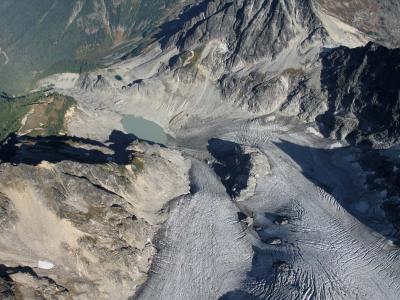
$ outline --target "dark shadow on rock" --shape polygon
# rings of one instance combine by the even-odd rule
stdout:
[[[12,281],[11,277],[9,276],[18,273],[30,274],[32,276],[37,278],[38,276],[35,271],[31,268],[26,266],[10,267],[5,266],[7,265],[1,264],[0,265],[0,277],[8,281]]]
[[[216,160],[212,165],[213,169],[220,178],[230,197],[234,198],[240,195],[241,190],[246,189],[251,168],[250,155],[244,153],[240,145],[236,143],[214,138],[208,141],[207,149]]]
[[[379,223],[391,221],[396,227],[395,218],[400,225],[400,214],[396,218],[391,214],[389,210],[385,210],[385,201],[381,207],[386,212],[386,219],[384,219],[376,213],[366,214],[355,210],[354,203],[358,200],[362,200],[365,193],[364,186],[354,186],[353,182],[344,179],[349,178],[349,174],[350,170],[335,168],[335,173],[330,174],[329,169],[329,165],[323,164],[324,161],[332,161],[337,157],[343,157],[349,155],[352,148],[348,147],[331,149],[321,149],[299,145],[286,141],[275,144],[288,155],[299,165],[305,177],[323,189],[329,194],[335,197],[336,201],[349,213],[354,217],[367,226],[385,236],[385,232],[379,232]],[[367,184],[369,191],[373,191],[388,190],[388,196],[400,196],[400,188],[397,187],[397,183],[400,182],[400,171],[395,163],[390,162],[380,155],[379,150],[364,146],[357,147],[359,156],[353,159],[358,161],[364,171],[369,171],[371,174],[367,176]],[[387,238],[398,239],[400,237],[398,232],[395,236],[387,236]],[[382,179],[380,188],[376,182],[377,177]],[[397,206],[400,212],[400,202]],[[315,161],[314,157],[319,157]]]
[[[244,291],[239,290],[235,290],[230,292],[229,292],[220,297],[219,300],[254,300],[259,299],[248,293]]]
[[[171,36],[181,31],[184,24],[201,13],[205,12],[209,4],[213,0],[207,0],[191,6],[189,5],[185,7],[176,19],[167,22],[161,25],[158,32],[153,37],[160,42],[161,47],[163,50],[166,46]]]
[[[328,97],[328,110],[317,118],[321,131],[324,135],[346,140],[354,144],[364,143],[371,144],[374,139],[383,140],[390,143],[399,142],[400,134],[400,49],[389,49],[374,43],[369,43],[365,46],[352,49],[345,47],[340,47],[323,51],[321,55],[322,66],[321,75],[321,87]]]
[[[135,135],[130,134],[126,134],[120,131],[114,130],[109,137],[108,145],[91,139],[68,136],[54,136],[40,137],[18,136],[11,134],[6,138],[0,146],[0,161],[4,163],[37,165],[44,161],[55,163],[63,161],[73,161],[88,164],[105,164],[111,162],[122,165],[128,164],[132,160],[133,152],[127,148],[131,143],[138,139]]]
[[[226,3],[210,16],[206,17],[199,18],[198,21],[193,24],[188,31],[183,34],[179,32],[183,32],[184,25],[202,14],[207,12],[208,9],[213,0],[207,0],[191,5],[187,5],[182,11],[176,19],[167,22],[161,25],[159,29],[159,32],[154,35],[153,38],[159,41],[161,48],[164,49],[168,44],[172,36],[179,33],[179,37],[177,38],[176,45],[179,48],[183,48],[186,38],[192,34],[199,26],[205,22],[214,15],[215,15],[229,8],[234,2],[230,2]]]
[[[133,142],[138,139],[135,135],[131,134],[126,134],[122,132],[117,130],[113,130],[109,137],[108,143],[110,143],[109,148],[114,151],[113,161],[118,164],[127,164],[131,158],[132,154],[133,153],[126,148]]]
[[[282,285],[281,276],[297,276],[293,268],[297,258],[294,256],[296,247],[290,234],[294,228],[289,224],[297,220],[291,216],[291,207],[286,209],[279,208],[278,210],[265,212],[266,217],[272,221],[274,226],[289,226],[287,236],[282,236],[283,232],[278,236],[287,239],[287,247],[265,244],[264,248],[253,246],[254,255],[252,261],[251,269],[247,274],[242,290],[234,290],[224,295],[219,299],[268,299],[273,293],[275,297],[280,293],[279,289],[286,293],[288,289],[294,291],[299,289],[297,283]],[[375,227],[376,223],[370,215],[366,216],[359,212],[354,211],[348,200],[349,194],[354,201],[358,194],[361,201],[362,190],[358,191],[358,187],[353,185],[351,181],[347,181],[349,170],[343,169],[343,177],[339,171],[333,171],[332,176],[342,176],[337,180],[332,179],[328,170],[329,166],[326,162],[338,157],[342,157],[354,150],[354,146],[350,147],[331,149],[323,149],[304,146],[282,140],[275,144],[285,153],[300,167],[303,174],[306,178],[335,197],[336,201],[349,213],[374,231],[379,233],[379,227]],[[367,147],[359,148],[362,153],[367,153],[368,155],[361,154],[361,160],[364,159],[373,166],[376,176],[381,177],[389,176],[384,180],[385,184],[392,180],[394,187],[400,180],[400,167],[393,175],[393,165],[382,163],[381,158],[377,158],[377,150]],[[395,205],[388,203],[387,219],[395,225],[400,223],[400,202]],[[252,292],[258,282],[263,287]],[[396,193],[400,196],[400,188],[395,188]],[[396,237],[388,236],[396,241]],[[368,166],[362,163],[363,168]],[[376,216],[378,220],[381,216]]]
[[[21,273],[22,274],[28,274],[34,278],[39,279],[43,279],[47,281],[49,283],[55,285],[60,288],[62,289],[62,291],[68,292],[68,289],[64,287],[59,285],[51,278],[47,276],[39,276],[31,267],[27,266],[25,266],[9,267],[3,264],[0,264],[0,278],[1,278],[7,282],[11,283],[14,281],[13,280],[10,275]]]
[[[122,86],[122,89],[130,88],[136,85],[139,85],[143,83],[143,79],[138,79],[134,80],[126,85]]]
[[[272,246],[267,249],[263,249],[253,246],[254,255],[252,261],[252,265],[251,270],[246,274],[247,278],[243,284],[243,288],[234,290],[227,293],[220,297],[219,300],[246,300],[269,299],[265,297],[272,292],[282,273],[287,273],[291,272],[293,260],[292,252],[287,252],[284,247],[280,247]],[[256,284],[256,282],[259,282],[263,288],[258,290],[253,291],[252,286]],[[280,287],[278,283],[278,288],[292,288],[294,286]],[[247,287],[247,283],[251,284]]]
[[[189,171],[189,175],[190,181],[189,179],[190,185],[190,194],[193,195],[197,193],[200,189],[197,185],[196,183],[193,179],[193,171],[192,167]]]

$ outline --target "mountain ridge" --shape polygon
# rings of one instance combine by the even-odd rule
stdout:
[[[400,118],[400,53],[396,46],[396,20],[390,18],[398,9],[397,3],[365,0],[328,2],[324,0],[189,0],[173,4],[145,37],[111,51],[108,66],[78,71],[67,69],[38,81],[36,87],[45,91],[30,108],[17,106],[34,98],[1,96],[7,104],[19,108],[8,116],[16,126],[0,146],[0,221],[8,229],[0,234],[0,251],[5,258],[0,263],[0,290],[11,297],[38,295],[42,297],[148,299],[398,299],[400,295],[399,267],[400,223],[399,154]],[[134,127],[128,134],[121,121],[127,118],[156,123],[168,138],[165,145],[137,140]],[[71,111],[59,106],[58,97],[74,99]],[[54,136],[50,136],[44,123],[59,124]],[[38,214],[28,214],[22,205],[24,199],[30,206]],[[53,240],[41,240],[39,227]],[[76,12],[83,10],[82,1],[76,1]],[[110,28],[118,29],[118,22],[110,19]],[[122,6],[123,1],[103,2]],[[97,26],[89,22],[89,34]],[[104,24],[101,14],[93,18]],[[59,236],[54,234],[52,228],[58,228]]]

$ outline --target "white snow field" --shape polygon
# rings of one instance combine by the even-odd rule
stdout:
[[[148,299],[189,299],[193,297],[197,299],[209,299],[221,295],[241,285],[241,281],[245,279],[246,272],[250,270],[252,255],[252,251],[243,229],[237,221],[237,215],[238,209],[233,205],[219,179],[205,163],[192,159],[192,183],[198,191],[192,196],[180,201],[172,212],[163,232],[164,238],[160,242],[161,249],[150,275],[150,279],[139,298]]]
[[[259,149],[268,159],[272,170],[257,178],[257,187],[253,196],[242,202],[231,202],[220,182],[208,165],[192,159],[192,181],[195,186],[195,193],[180,202],[173,208],[159,242],[160,251],[155,260],[150,277],[139,295],[139,299],[249,299],[253,295],[260,299],[400,299],[399,250],[381,234],[351,210],[351,205],[362,199],[362,173],[343,158],[347,150],[340,154],[329,150],[330,143],[316,140],[315,136],[300,133],[297,127],[287,129],[285,134],[268,125],[264,129],[249,122],[238,131],[226,132],[220,138],[231,140]],[[239,222],[237,216],[238,208],[248,216],[246,223]],[[288,222],[275,223],[282,217],[287,218]],[[201,151],[185,151],[199,155]],[[392,227],[385,223],[381,228]],[[284,128],[284,124],[279,124],[279,128]]]
[[[39,260],[38,263],[38,268],[42,269],[49,270],[53,268],[54,268],[54,264],[51,262],[43,260]]]

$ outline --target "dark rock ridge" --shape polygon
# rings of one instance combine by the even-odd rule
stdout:
[[[273,58],[289,45],[290,41],[301,31],[307,32],[303,41],[310,39],[315,35],[322,37],[324,32],[319,21],[313,13],[310,1],[306,0],[286,0],[282,1],[274,0],[240,0],[236,1],[222,0],[207,0],[190,6],[183,10],[178,19],[172,21],[164,25],[161,32],[156,36],[160,38],[162,48],[174,45],[180,50],[184,50],[211,40],[216,40],[226,44],[229,53],[225,58],[228,66],[234,66],[242,62],[253,62],[261,58]]]
[[[308,122],[319,120],[322,131],[326,136],[355,143],[364,141],[376,145],[390,145],[399,141],[399,50],[386,48],[373,43],[354,49],[343,47],[325,49],[326,45],[335,44],[323,24],[321,12],[335,17],[359,30],[364,39],[386,40],[395,33],[394,28],[390,33],[379,18],[389,10],[390,4],[374,3],[368,0],[361,0],[346,4],[343,0],[331,4],[322,0],[309,1],[305,0],[241,0],[237,1],[219,0],[206,0],[186,6],[176,19],[164,24],[157,36],[162,48],[177,47],[180,53],[169,60],[168,68],[183,78],[194,78],[186,81],[191,84],[198,74],[195,64],[200,64],[208,69],[223,98],[235,105],[258,114],[280,112],[291,116],[295,115]],[[213,43],[218,44],[219,50],[206,49]],[[357,8],[363,8],[363,13],[356,16]],[[393,10],[397,11],[398,5],[393,3]],[[366,18],[367,12],[372,14],[370,19]]]
[[[274,1],[249,0],[243,1],[209,0],[187,6],[177,18],[163,25],[156,37],[159,41],[162,49],[176,47],[180,52],[169,60],[168,65],[159,71],[171,70],[190,84],[203,72],[196,72],[196,66],[200,65],[210,72],[208,78],[215,82],[223,98],[235,105],[256,113],[266,114],[279,110],[288,97],[304,97],[312,93],[308,87],[311,75],[310,70],[317,66],[319,47],[330,40],[329,36],[315,12],[311,1],[294,0]],[[305,109],[300,109],[306,118],[315,117],[321,105],[313,97],[313,112],[309,115]]]
[[[398,148],[393,150],[393,147],[387,150],[377,149],[369,149],[360,153],[360,164],[365,171],[369,172],[365,182],[371,192],[378,191],[386,196],[385,200],[381,205],[381,207],[384,211],[387,218],[393,225],[396,229],[396,233],[392,237],[395,242],[400,245],[399,239],[400,235],[400,167],[400,163],[399,159],[392,159],[397,156],[393,154],[398,153]],[[398,146],[394,146],[395,149]]]
[[[217,161],[212,164],[212,166],[217,174],[221,179],[221,181],[225,187],[228,194],[233,198],[240,196],[240,192],[247,187],[248,178],[250,174],[251,166],[250,154],[244,153],[239,144],[232,142],[219,139],[213,139],[209,140],[207,149]]]
[[[329,137],[340,139],[345,139],[353,143],[359,143],[364,141],[374,144],[393,144],[399,142],[400,134],[400,49],[388,49],[375,43],[370,43],[364,47],[352,49],[340,47],[322,53],[322,61],[323,69],[321,75],[322,90],[326,93],[328,101],[328,111],[318,118],[323,125],[322,131]]]
[[[53,296],[59,299],[67,299],[69,291],[65,287],[58,285],[55,281],[50,278],[46,276],[39,276],[32,268],[28,267],[8,267],[0,263],[0,293],[1,299],[6,300],[18,299],[16,295],[19,295],[18,286],[14,281],[11,276],[23,276],[39,285],[43,286],[43,291],[35,291],[36,296],[42,298]]]
[[[126,149],[131,143],[137,140],[136,136],[115,131],[110,135],[109,146],[100,142],[89,139],[76,137],[60,136],[36,137],[10,135],[0,146],[0,163],[8,162],[15,164],[22,164],[37,165],[44,161],[52,163],[56,163],[64,161],[71,161],[88,164],[105,164],[112,162],[121,165],[127,165],[134,157],[134,151]]]

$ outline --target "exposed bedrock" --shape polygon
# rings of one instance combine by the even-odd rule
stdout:
[[[211,165],[225,187],[228,194],[232,199],[239,201],[243,201],[254,195],[257,183],[257,180],[261,175],[266,174],[270,171],[270,167],[267,158],[257,149],[229,141],[216,138],[213,138],[208,141],[207,151],[213,156],[215,160]]]
[[[151,174],[145,173],[153,184],[137,193],[141,200],[133,200],[132,214],[141,219],[135,205],[144,210],[155,203],[142,203],[143,199],[155,199],[149,191],[158,190],[166,179],[168,192],[162,203],[187,192],[190,177],[191,193],[174,201],[168,220],[159,232],[156,245],[158,251],[151,267],[149,279],[135,295],[143,299],[305,299],[399,299],[399,250],[394,241],[398,236],[396,219],[399,201],[394,194],[398,180],[398,163],[372,167],[378,178],[368,178],[359,165],[360,157],[355,154],[366,149],[354,147],[344,148],[345,143],[334,139],[385,146],[398,142],[398,51],[373,44],[364,45],[372,36],[345,23],[347,18],[328,17],[329,10],[319,10],[314,1],[274,0],[242,0],[236,1],[206,0],[189,3],[177,18],[162,26],[155,43],[139,55],[90,74],[61,74],[44,82],[55,84],[55,89],[77,98],[78,108],[69,125],[71,133],[105,141],[106,146],[100,155],[90,147],[89,156],[97,163],[88,163],[90,172],[101,178],[93,168],[110,160],[113,173],[128,163],[124,160],[117,161],[111,138],[106,142],[111,128],[120,128],[122,115],[131,114],[157,122],[171,137],[168,146],[177,150],[152,146],[124,145],[120,157],[137,157],[142,152]],[[33,147],[26,141],[4,165],[13,170],[41,166],[33,152],[43,149],[43,143],[36,140]],[[54,165],[55,174],[72,163],[59,158],[60,152],[71,151],[71,145],[62,145],[45,158]],[[145,228],[152,232],[149,219],[165,215],[167,206],[157,207],[158,214],[149,213],[142,217]],[[119,195],[126,189],[102,180],[94,183]],[[80,169],[74,173],[74,180],[95,179]],[[10,196],[4,195],[0,209],[9,210]],[[316,129],[316,117],[323,133],[332,139],[324,139]],[[73,150],[83,162],[87,151]],[[181,156],[191,160],[190,173],[186,161]],[[117,203],[130,213],[130,206]],[[85,232],[86,228],[78,223],[77,228]],[[386,199],[385,188],[392,199]]]
[[[161,45],[164,49],[174,44],[181,50],[187,49],[199,44],[203,44],[214,39],[219,40],[226,45],[229,54],[225,57],[227,66],[238,66],[242,63],[252,62],[265,57],[273,58],[289,45],[290,41],[302,33],[304,41],[309,40],[317,34],[320,38],[323,33],[318,20],[313,13],[311,1],[285,0],[254,0],[250,1],[246,0],[233,1],[225,0],[208,0],[192,5],[182,12],[178,19],[164,25],[164,30],[158,35],[162,36]]]
[[[212,165],[217,175],[220,177],[223,184],[226,188],[227,193],[233,198],[239,196],[241,191],[247,187],[247,182],[249,178],[251,166],[250,155],[244,153],[239,144],[227,141],[216,139],[210,139],[208,145],[208,150],[214,157],[217,161]]]
[[[328,109],[318,120],[323,123],[322,131],[328,136],[339,139],[345,139],[353,143],[367,142],[371,144],[385,146],[394,144],[399,142],[400,132],[400,49],[391,50],[376,44],[370,43],[364,47],[349,49],[344,47],[328,50],[321,54],[322,60],[321,82],[322,90],[327,95]]]
[[[188,171],[189,165],[178,152],[137,141],[134,137],[114,132],[107,144],[87,139],[70,137],[9,137],[1,147],[0,182],[0,222],[2,229],[0,236],[0,251],[2,259],[0,270],[2,296],[30,299],[68,299],[80,297],[86,299],[127,299],[145,280],[156,250],[153,242],[154,234],[167,217],[168,205],[170,201],[189,192]]]
[[[400,47],[400,42],[399,27],[400,23],[397,17],[400,11],[400,3],[395,0],[363,0],[341,1],[317,0],[312,0],[318,5],[319,9],[330,15],[335,17],[342,21],[346,24],[350,24],[359,30],[373,37],[376,41],[384,44],[389,47]]]

